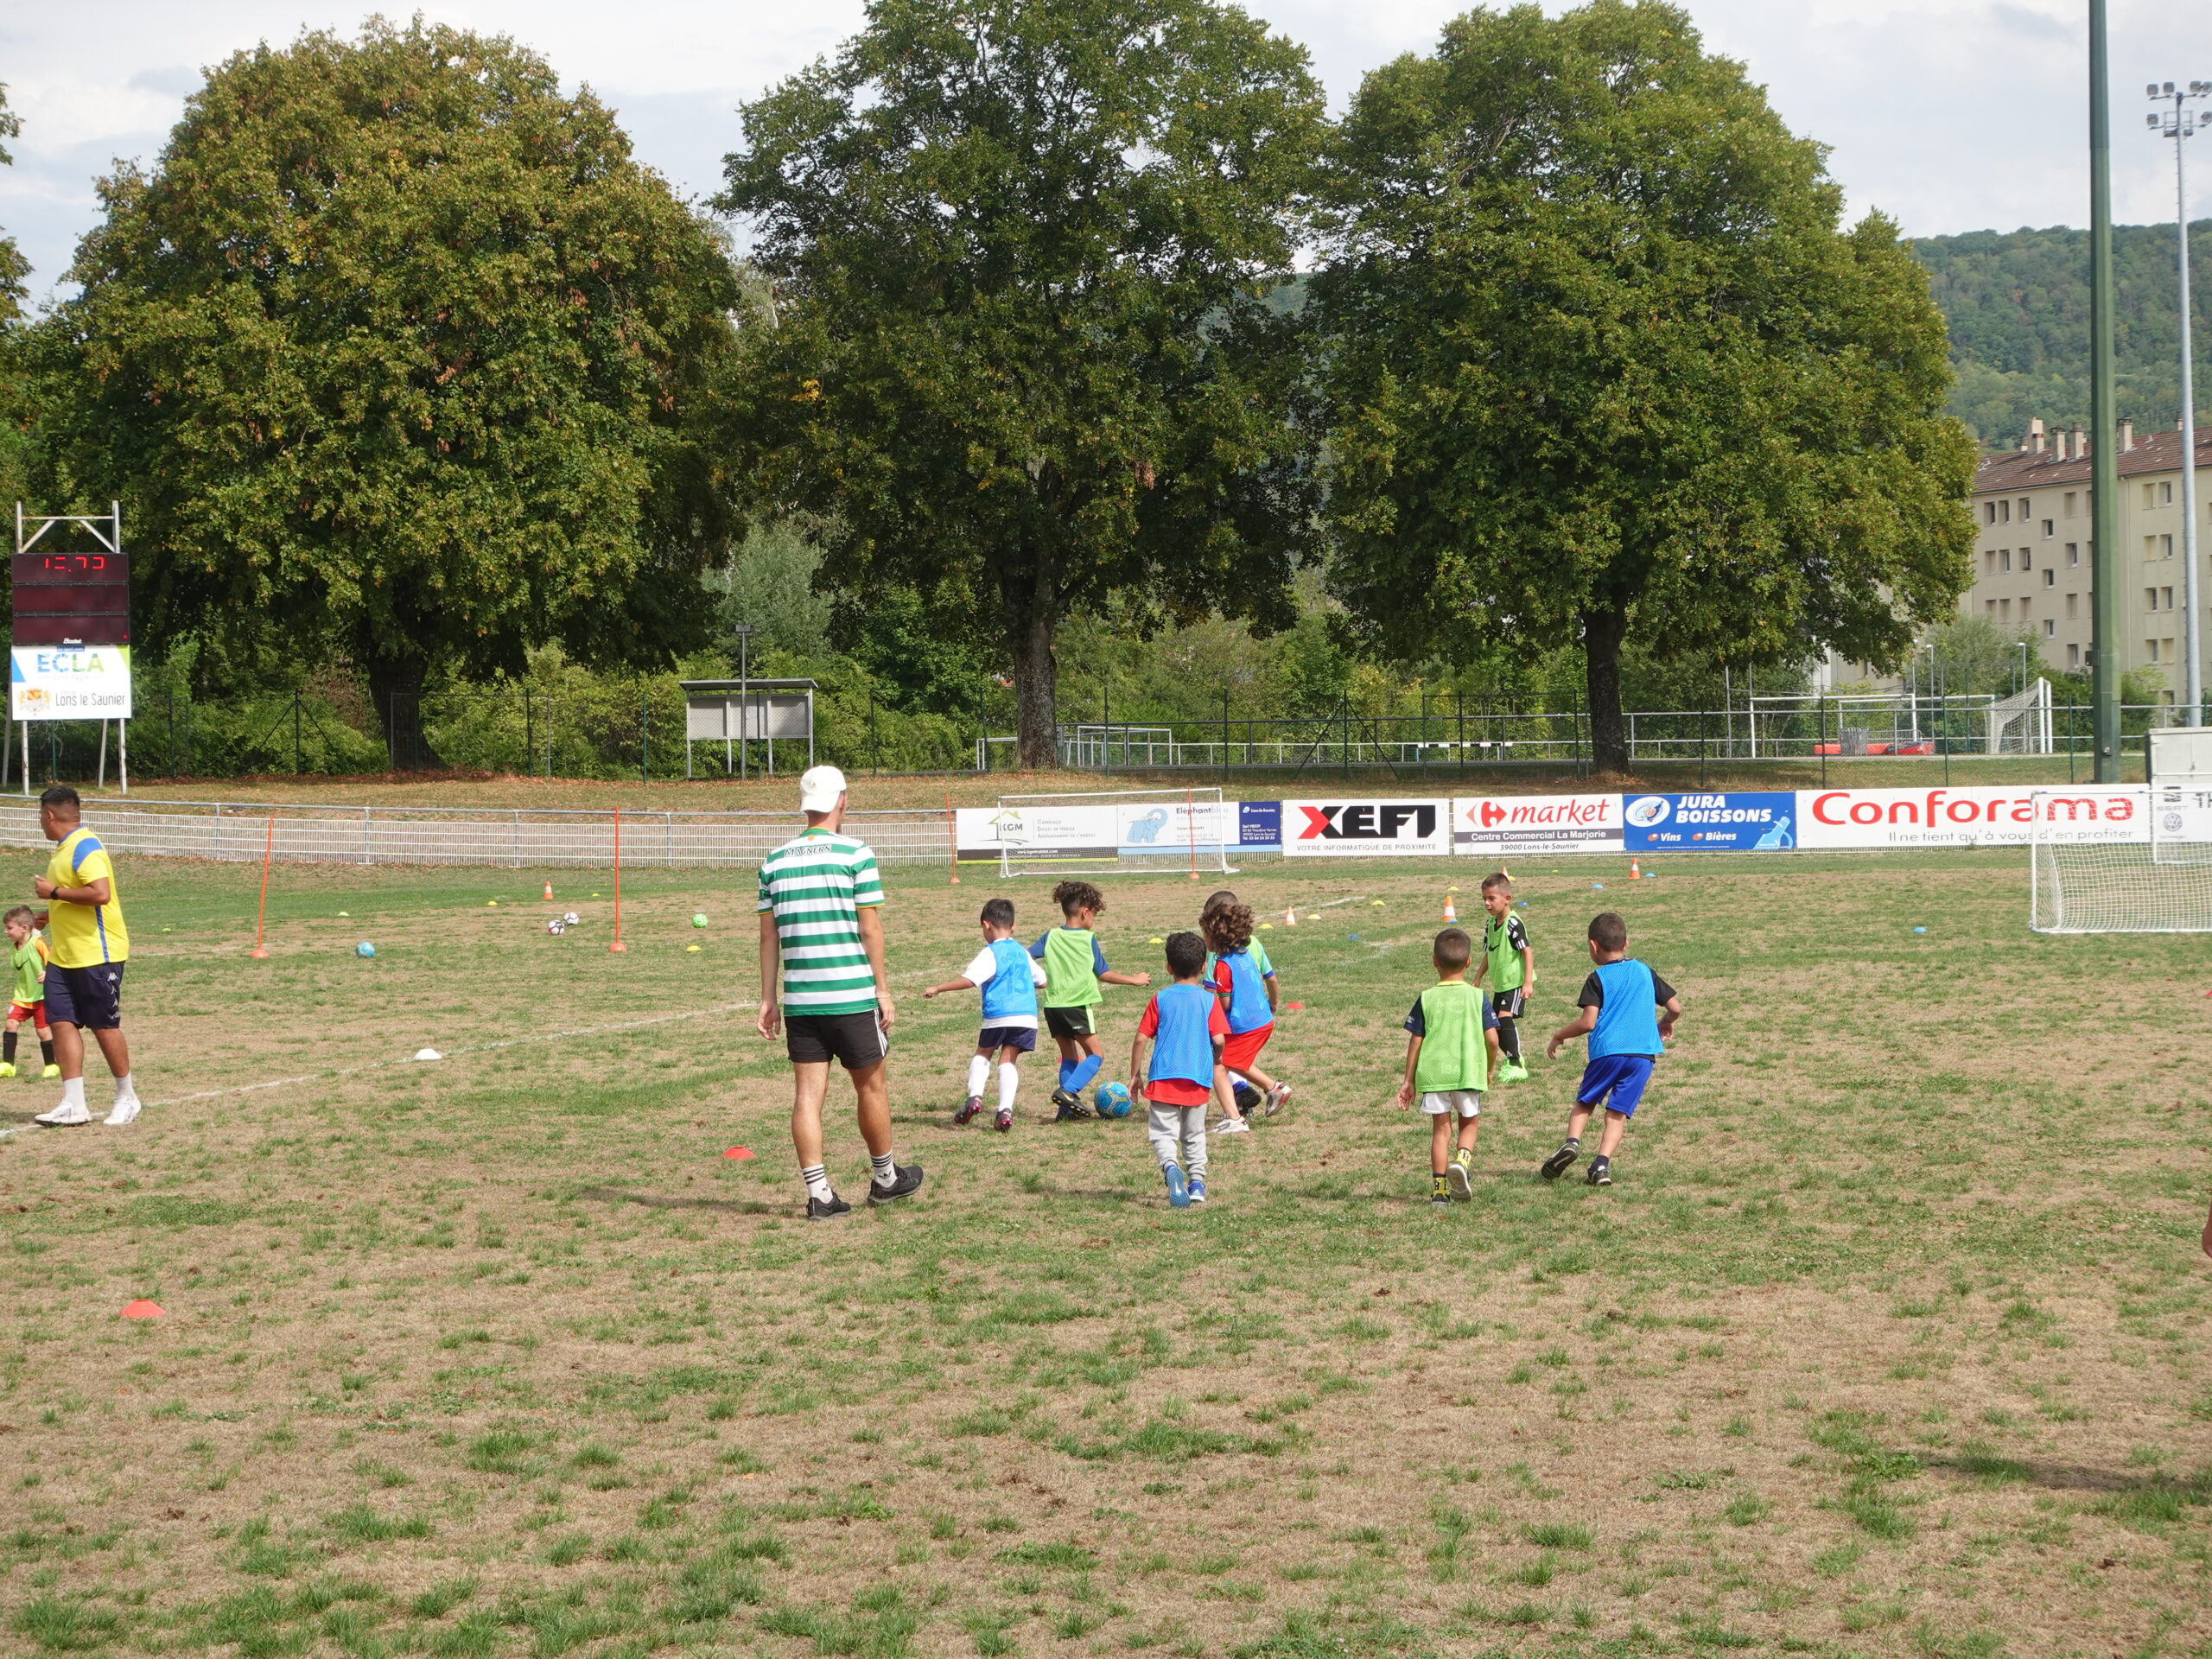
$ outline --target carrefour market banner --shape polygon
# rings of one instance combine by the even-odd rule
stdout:
[[[1344,797],[1281,803],[1282,854],[1287,857],[1441,856],[1452,850],[1452,802],[1438,798],[1406,799]]]
[[[1480,857],[1559,853],[1620,853],[1624,849],[1622,797],[1611,794],[1463,797],[1453,802],[1452,850],[1460,855]]]
[[[2151,838],[2151,791],[2140,786],[1967,785],[1953,788],[1800,791],[1796,844],[1808,849],[1847,849],[2027,845],[2041,815],[2046,840],[2081,843],[2145,842]]]

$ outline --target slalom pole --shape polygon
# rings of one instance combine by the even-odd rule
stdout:
[[[1194,790],[1186,787],[1186,838],[1188,842],[1190,861],[1189,880],[1196,883],[1199,879],[1196,857],[1194,798]]]
[[[949,885],[960,885],[958,871],[956,820],[949,791],[945,796],[945,808],[949,852],[951,871]]]
[[[621,856],[620,845],[620,814],[618,807],[613,813],[614,857],[613,877],[613,920],[614,936],[608,947],[609,953],[626,953],[626,946],[621,938],[620,883]]]
[[[257,931],[255,944],[249,956],[253,959],[266,959],[268,953],[264,942],[266,897],[273,844],[274,817],[272,814],[267,821],[264,845],[264,859],[257,919]]]

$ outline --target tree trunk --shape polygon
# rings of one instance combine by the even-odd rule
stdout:
[[[428,668],[427,659],[420,655],[397,656],[364,647],[360,658],[373,705],[385,727],[391,768],[395,772],[444,768],[446,764],[423,737],[422,727],[422,699]]]
[[[1593,772],[1604,775],[1624,775],[1630,769],[1621,696],[1619,659],[1627,626],[1625,607],[1617,604],[1607,608],[1586,611],[1583,615],[1589,728]]]
[[[1048,580],[1039,578],[1027,593],[1006,593],[1007,631],[1015,680],[1017,764],[1021,770],[1051,769],[1058,766],[1057,728],[1057,668],[1053,646],[1058,600]]]

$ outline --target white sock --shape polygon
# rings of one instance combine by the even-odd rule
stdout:
[[[63,1079],[62,1106],[86,1107],[83,1077],[79,1077]]]
[[[1011,1111],[1014,1104],[1019,1087],[1019,1069],[1014,1063],[1002,1063],[998,1067],[998,1103],[1001,1110]]]
[[[888,1185],[895,1178],[896,1169],[893,1154],[887,1153],[880,1156],[871,1154],[871,1171],[874,1182],[880,1185]]]
[[[835,1194],[826,1174],[826,1167],[823,1166],[813,1166],[802,1168],[802,1177],[810,1198],[819,1199],[826,1203],[834,1198]]]
[[[979,1097],[983,1095],[989,1073],[990,1063],[987,1056],[978,1054],[971,1057],[969,1067],[966,1092],[969,1097]]]
[[[1250,1086],[1248,1079],[1231,1071],[1228,1075],[1229,1081],[1233,1099],[1236,1091],[1239,1089]]]
[[[126,1073],[117,1078],[116,1100],[118,1104],[137,1099],[131,1074]]]

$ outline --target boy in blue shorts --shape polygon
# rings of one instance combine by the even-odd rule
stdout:
[[[1012,1128],[1020,1055],[1034,1051],[1038,1022],[1038,989],[1046,983],[1046,971],[1013,936],[1016,912],[1011,900],[1001,897],[987,900],[979,916],[984,946],[957,977],[923,992],[925,998],[975,987],[982,992],[982,1027],[969,1065],[966,1103],[955,1114],[955,1124],[966,1125],[983,1109],[983,1095],[994,1058],[997,1060],[998,1107],[994,1128],[1002,1134]]]
[[[1187,931],[1170,935],[1165,942],[1166,963],[1174,982],[1151,997],[1141,1018],[1131,1051],[1131,1081],[1147,1101],[1147,1136],[1160,1164],[1173,1208],[1205,1202],[1206,1110],[1209,1099],[1218,1098],[1227,1114],[1230,1090],[1222,1057],[1229,1025],[1216,989],[1202,982],[1207,952],[1204,939]],[[1145,1052],[1147,1039],[1153,1045],[1148,1074]]]
[[[1611,1161],[1682,1009],[1677,994],[1644,963],[1626,957],[1628,931],[1619,914],[1604,912],[1592,919],[1588,928],[1589,954],[1594,965],[1578,997],[1580,1015],[1553,1034],[1546,1053],[1554,1058],[1565,1042],[1588,1034],[1587,1062],[1570,1115],[1567,1141],[1540,1167],[1543,1179],[1556,1179],[1577,1160],[1586,1121],[1600,1103],[1607,1111],[1599,1151],[1592,1161],[1585,1180],[1594,1187],[1611,1185]]]
[[[1105,897],[1092,883],[1071,880],[1058,883],[1051,895],[1063,913],[1064,924],[1041,935],[1029,950],[1043,964],[1047,976],[1042,1011],[1047,1030],[1055,1039],[1060,1056],[1058,1084],[1052,1095],[1057,1122],[1090,1118],[1091,1111],[1082,1103],[1082,1095],[1103,1065],[1103,1046],[1095,1027],[1095,1010],[1103,999],[1101,985],[1149,986],[1150,974],[1127,975],[1109,969],[1092,926],[1105,905]]]

